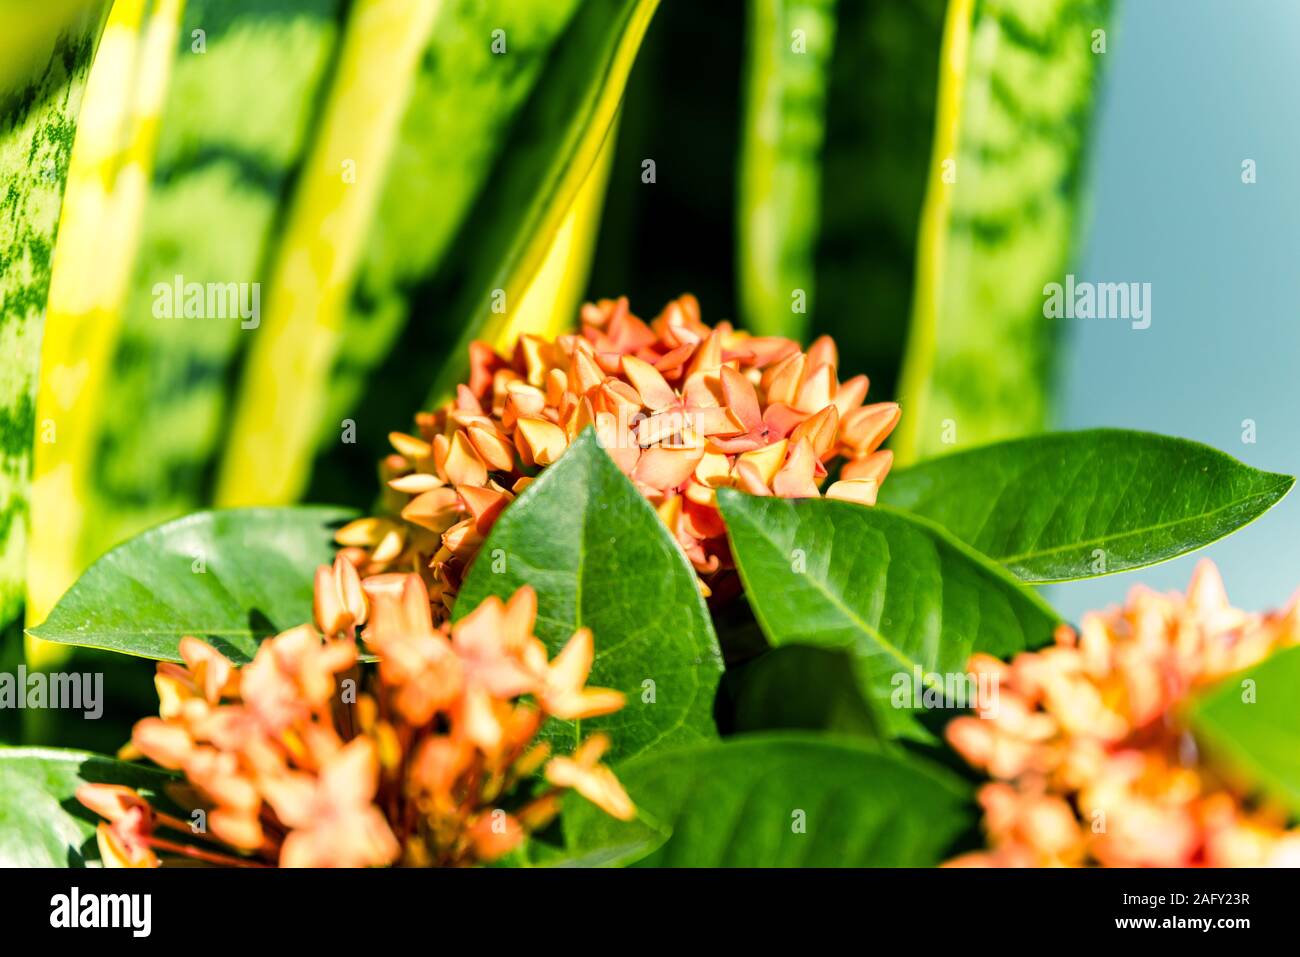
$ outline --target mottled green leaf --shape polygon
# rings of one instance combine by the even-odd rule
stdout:
[[[108,11],[108,1],[74,3],[60,1],[32,6],[6,3],[0,10],[0,236],[0,627],[12,620],[23,603],[36,399],[44,309],[50,284],[53,250],[75,131],[88,70]]]
[[[147,191],[142,187],[152,174],[159,128],[183,14],[182,0],[162,0],[156,3],[114,3],[85,87],[82,122],[73,147],[46,311],[36,412],[42,433],[35,447],[32,513],[33,538],[28,559],[27,621],[40,621],[92,557],[81,553],[81,537],[95,515],[109,525],[111,510],[96,510],[88,487],[95,460],[95,442],[104,409],[104,388],[113,380],[111,356],[120,331],[133,254],[139,241]],[[46,665],[58,650],[37,644],[29,646],[29,660]]]
[[[429,396],[436,401],[451,395],[468,371],[468,344],[478,338],[506,346],[502,340],[523,331],[557,332],[573,319],[566,315],[543,315],[541,330],[521,329],[513,312],[544,260],[575,199],[611,137],[627,79],[659,0],[588,0],[566,35],[544,79],[545,94],[531,101],[511,139],[512,161],[489,185],[474,215],[482,217],[483,231],[475,233],[463,253],[468,272],[451,303],[448,329],[460,332]]]
[[[533,89],[552,47],[574,13],[576,1],[511,0],[489,5],[412,0],[406,4],[367,0],[352,6],[315,132],[315,140],[287,209],[285,227],[268,266],[264,323],[254,338],[238,386],[227,443],[218,474],[215,498],[220,505],[277,504],[294,500],[304,490],[319,445],[338,445],[345,417],[357,422],[366,448],[406,421],[412,409],[390,412],[386,422],[355,412],[361,390],[408,323],[424,323],[423,287],[442,264],[495,162],[502,157],[516,114]],[[437,365],[427,351],[417,380],[423,390]]]
[[[643,866],[696,867],[797,867],[929,866],[941,862],[950,844],[974,822],[968,787],[949,773],[922,761],[886,755],[856,739],[788,733],[749,735],[638,756],[618,766],[617,774],[639,809],[642,819],[625,825],[576,797],[568,798],[563,819],[567,846],[574,848],[614,845],[620,834],[639,831],[651,823],[671,830],[671,836],[661,849],[637,863]]]
[[[1055,581],[1090,577],[1157,563],[1204,546],[1247,524],[1278,502],[1295,483],[1292,477],[1253,469],[1217,450],[1195,442],[1153,434],[1118,430],[1090,430],[1046,435],[993,444],[893,471],[883,486],[880,501],[929,518],[1026,581]]]
[[[1292,814],[1300,814],[1300,711],[1296,706],[1296,695],[1300,685],[1300,647],[1277,652],[1259,664],[1200,693],[1190,704],[1189,717],[1197,741],[1207,750],[1211,760],[1221,762],[1234,781],[1248,790],[1258,790],[1284,804]]]
[[[1057,619],[1049,606],[1011,576],[927,521],[883,507],[867,507],[835,500],[756,497],[723,488],[718,498],[746,595],[772,646],[804,644],[850,652],[858,682],[884,733],[927,739],[915,724],[913,708],[926,687],[942,683],[944,675],[965,673],[968,656],[979,651],[1002,657],[1049,642]],[[915,695],[891,701],[897,682],[908,682]],[[913,680],[919,668],[922,682]]]
[[[260,283],[260,309],[267,309],[267,267],[281,236],[285,204],[315,137],[319,100],[337,54],[342,0],[188,0],[161,117],[154,174],[143,213],[139,246],[132,262],[119,333],[111,346],[111,373],[88,424],[95,430],[85,462],[71,463],[85,475],[85,490],[77,497],[82,523],[75,550],[82,567],[111,546],[155,524],[208,504],[213,459],[225,439],[235,376],[242,352],[259,333],[251,321],[235,316],[197,318],[176,310],[169,316],[155,315],[156,284],[174,285],[176,276],[196,283]],[[194,51],[196,29],[203,31],[203,52]]]
[[[219,510],[195,513],[145,532],[108,552],[85,572],[32,634],[44,640],[106,649],[151,659],[179,661],[178,643],[186,634],[203,638],[237,663],[250,662],[262,639],[312,620],[313,577],[316,567],[334,559],[333,530],[356,515],[334,507],[308,506],[292,508]]]
[[[1079,203],[1083,192],[1086,148],[1103,65],[1112,0],[954,0],[949,5],[940,75],[938,111],[925,204],[922,213],[911,323],[899,398],[906,412],[892,443],[901,464],[983,442],[1040,431],[1046,422],[1059,320],[1044,318],[1044,286],[1050,282],[1064,282],[1072,246],[1080,231]]]
[[[526,583],[538,594],[537,633],[554,655],[580,626],[593,630],[596,658],[588,683],[624,691],[628,701],[620,712],[579,724],[554,722],[547,733],[567,751],[589,730],[607,729],[613,741],[613,754],[628,756],[648,749],[715,736],[712,708],[722,666],[718,644],[693,569],[652,508],[607,456],[589,428],[504,510],[482,547],[458,596],[452,616],[462,618],[489,594],[507,598]]]
[[[839,349],[842,376],[869,374],[874,396],[894,398],[914,287],[919,220],[929,175],[928,164],[934,136],[941,42],[947,0],[909,0],[903,3],[839,2],[826,110],[825,143],[821,158],[820,228],[815,251],[815,281],[810,306],[814,334],[832,334]]]
[[[743,315],[750,327],[761,334],[805,339],[810,297],[814,297],[813,259],[818,229],[821,150],[824,136],[827,74],[835,33],[836,0],[749,0],[747,24],[746,101],[739,169],[737,240],[738,283]]]
[[[266,320],[248,354],[215,492],[218,505],[290,502],[307,488],[317,456],[322,456],[312,495],[356,499],[346,477],[370,470],[387,433],[406,424],[429,394],[429,385],[444,358],[451,388],[464,378],[470,338],[506,343],[530,322],[553,333],[575,315],[603,194],[602,151],[616,116],[625,78],[656,0],[512,0],[501,4],[437,4],[428,25],[412,3],[410,34],[425,37],[420,55],[395,74],[378,102],[363,92],[393,39],[367,34],[367,21],[354,14],[321,124],[328,149],[316,148],[297,190],[268,284]],[[379,143],[358,160],[356,185],[341,181],[334,155],[357,142]],[[527,307],[528,293],[554,254],[560,281]],[[305,286],[297,265],[307,258],[316,277]],[[359,124],[377,125],[376,135],[358,140]],[[580,202],[589,187],[597,202]],[[339,442],[350,422],[352,439]]]
[[[78,867],[99,861],[94,832],[99,818],[75,800],[75,790],[84,783],[118,784],[133,787],[149,800],[156,799],[169,776],[164,772],[90,753],[58,749],[32,748],[0,748],[0,867]]]

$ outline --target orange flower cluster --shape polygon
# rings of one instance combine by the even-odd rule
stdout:
[[[384,574],[362,583],[353,565],[341,558],[318,570],[315,585],[317,631],[306,624],[263,642],[252,662],[240,669],[205,642],[186,637],[179,648],[185,664],[161,663],[156,676],[162,716],[137,723],[129,750],[185,775],[176,802],[206,811],[206,828],[168,816],[128,787],[86,784],[76,793],[81,802],[108,820],[97,830],[101,856],[109,866],[158,866],[160,852],[224,865],[337,866],[456,866],[491,861],[510,852],[557,815],[562,790],[572,788],[619,819],[631,819],[636,811],[611,771],[598,762],[609,742],[593,734],[571,756],[551,756],[547,745],[533,741],[546,717],[576,719],[612,713],[624,704],[620,692],[584,687],[594,654],[590,631],[578,630],[553,661],[532,631],[537,597],[524,587],[506,603],[491,597],[454,626],[434,627],[428,592],[418,575]],[[363,690],[355,633],[366,622],[363,641],[381,657]],[[201,847],[155,833],[162,828],[207,840],[215,848]]]
[[[1186,596],[1135,589],[1124,607],[1084,616],[1079,633],[1063,625],[1052,648],[1017,656],[1009,665],[984,655],[973,656],[969,668],[998,680],[997,708],[993,718],[961,717],[948,724],[947,739],[966,760],[995,779],[979,791],[990,848],[954,859],[955,866],[1300,866],[1300,828],[1287,830],[1285,812],[1268,806],[1252,807],[1200,761],[1190,732],[1180,723],[1178,707],[1191,692],[1259,662],[1277,649],[1300,642],[1300,613],[1295,602],[1283,613],[1252,615],[1230,607],[1219,572],[1207,560],[1196,568]]]
[[[397,570],[421,574],[445,617],[467,567],[499,513],[541,469],[556,461],[581,431],[591,425],[615,463],[650,500],[702,577],[732,566],[715,489],[732,485],[761,496],[818,497],[832,459],[846,459],[825,496],[872,504],[893,460],[891,452],[878,450],[900,419],[900,407],[890,402],[864,405],[869,380],[861,375],[839,382],[834,341],[823,336],[805,353],[791,339],[749,336],[724,323],[712,328],[702,322],[697,300],[688,294],[671,303],[649,325],[630,312],[627,298],[583,306],[581,334],[559,336],[554,342],[525,334],[508,360],[480,342],[471,346],[471,379],[446,406],[417,418],[419,436],[395,433],[390,438],[396,451],[380,465],[392,517],[364,518],[341,529],[336,538],[365,576]]]

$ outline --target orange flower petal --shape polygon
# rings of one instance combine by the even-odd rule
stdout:
[[[643,450],[632,474],[634,480],[656,489],[664,490],[678,488],[688,479],[705,454],[704,445],[699,445],[681,448],[659,446]]]
[[[567,438],[563,430],[557,425],[544,419],[529,417],[521,417],[516,424],[515,442],[521,457],[526,465],[549,465],[555,462],[567,448]]]
[[[799,498],[818,497],[819,493],[814,477],[817,460],[811,445],[807,439],[801,439],[792,445],[791,450],[786,462],[773,479],[772,486],[774,493],[778,496],[786,498]]]
[[[843,445],[852,451],[854,457],[861,457],[876,450],[890,434],[901,418],[901,409],[897,403],[885,402],[861,407],[852,412],[841,421],[840,440]]]
[[[864,505],[875,505],[878,492],[878,485],[874,479],[850,479],[837,481],[830,486],[826,492],[825,498],[855,502]]]

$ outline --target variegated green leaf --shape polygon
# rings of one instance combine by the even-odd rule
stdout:
[[[892,445],[902,463],[957,448],[1040,430],[1046,422],[1057,322],[1044,317],[1044,285],[1063,281],[1077,227],[1089,127],[1103,64],[1111,0],[952,0],[945,31],[938,112],[926,200],[922,216],[912,320],[900,395],[905,413]]]
[[[62,0],[33,8],[10,1],[0,5],[0,178],[5,184],[0,200],[0,628],[16,616],[23,599],[37,383],[44,308],[50,284],[53,250],[76,125],[89,66],[108,11],[108,1],[70,3]]]
[[[748,13],[745,114],[739,176],[737,254],[742,312],[751,328],[760,333],[804,340],[813,289],[813,258],[818,228],[821,149],[824,135],[827,77],[834,39],[836,0],[749,0]]]
[[[279,237],[284,204],[314,136],[318,99],[329,78],[338,41],[343,0],[188,0],[162,113],[154,172],[120,322],[88,461],[74,463],[85,479],[77,499],[83,519],[76,553],[81,568],[113,545],[148,527],[206,503],[212,462],[223,441],[238,358],[257,332],[252,322],[229,312],[227,319],[186,315],[184,297],[171,292],[170,315],[155,314],[160,283],[174,290],[176,277],[193,284],[206,283],[263,283],[258,304],[265,308],[265,268]]]
[[[423,55],[398,78],[410,99],[389,150],[372,158],[374,192],[363,211],[350,202],[354,230],[312,261],[315,275],[273,274],[264,326],[253,342],[218,480],[218,502],[289,501],[304,490],[318,451],[349,451],[339,441],[352,423],[366,460],[391,428],[404,426],[428,392],[428,385],[443,356],[465,369],[465,345],[452,346],[461,334],[505,341],[529,323],[546,327],[576,311],[603,189],[602,154],[635,50],[653,1],[597,0],[588,3],[518,0],[501,6],[446,4],[439,8]],[[332,190],[298,195],[280,255],[287,266],[295,242],[306,250],[321,242],[319,220],[332,204],[350,196],[331,181]],[[342,72],[327,111],[347,110]],[[529,289],[541,274],[551,292],[530,298]],[[294,291],[309,278],[325,293]]]
[[[116,341],[155,151],[159,119],[184,5],[182,0],[160,0],[155,4],[125,0],[114,3],[86,85],[82,117],[93,117],[93,122],[83,122],[73,145],[58,244],[50,280],[36,407],[42,435],[35,446],[32,504],[34,535],[28,559],[27,618],[39,622],[81,569],[80,538],[88,518],[85,490],[113,347]],[[41,648],[35,647],[33,661],[41,662]]]

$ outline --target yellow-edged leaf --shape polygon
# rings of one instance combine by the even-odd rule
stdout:
[[[118,328],[152,168],[159,116],[167,86],[184,0],[158,0],[149,9],[143,0],[116,0],[86,85],[81,121],[73,149],[53,265],[42,354],[36,416],[40,438],[35,447],[32,498],[32,537],[28,562],[27,621],[39,623],[81,570],[76,545],[83,516],[73,505],[85,497],[99,416],[97,410]],[[29,656],[37,665],[45,659],[41,644],[29,645]]]

